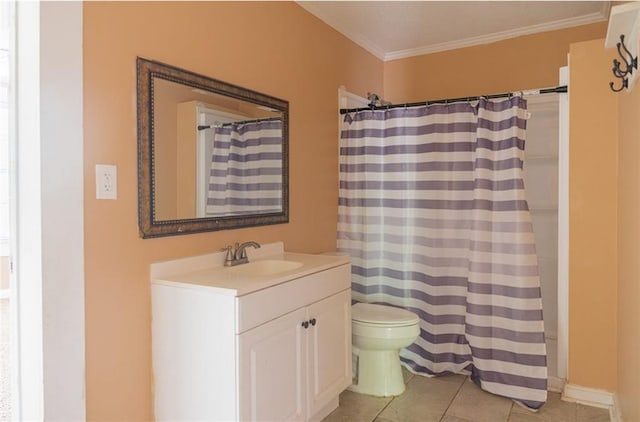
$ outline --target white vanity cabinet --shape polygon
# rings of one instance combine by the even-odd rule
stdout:
[[[348,362],[351,358],[350,313],[350,289],[339,293],[315,303],[305,308],[294,311],[238,336],[240,365],[239,370],[240,394],[240,421],[304,421],[316,415],[336,399],[338,394],[351,383],[351,369]]]
[[[320,420],[338,406],[338,396],[351,382],[351,320],[350,267],[348,259],[299,254],[286,254],[286,259],[302,261],[309,257],[300,271],[282,275],[273,282],[258,282],[256,278],[235,279],[236,288],[229,288],[229,279],[219,283],[207,276],[207,270],[152,278],[152,343],[154,382],[154,407],[156,420],[281,421],[297,421]]]

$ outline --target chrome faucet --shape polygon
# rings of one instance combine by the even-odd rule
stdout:
[[[256,248],[260,248],[260,244],[256,242],[252,241],[248,241],[241,244],[236,242],[234,247],[229,245],[221,250],[227,252],[226,256],[224,266],[233,266],[245,263],[248,263],[248,258],[246,252],[246,247],[250,246]]]

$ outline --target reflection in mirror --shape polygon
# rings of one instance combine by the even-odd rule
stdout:
[[[281,212],[282,142],[282,117],[279,111],[263,106],[198,90],[170,81],[154,77],[153,86],[154,108],[155,214],[157,220],[189,219],[199,217],[246,215]]]
[[[163,64],[138,58],[139,175],[139,218],[142,237],[148,237],[288,222],[288,103],[284,101]]]

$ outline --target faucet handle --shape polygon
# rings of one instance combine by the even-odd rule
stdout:
[[[221,251],[226,251],[225,263],[230,262],[234,260],[234,258],[231,245],[229,245],[221,249]]]

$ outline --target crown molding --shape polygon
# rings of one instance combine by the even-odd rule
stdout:
[[[364,49],[379,59],[385,62],[385,51],[376,44],[358,32],[354,32],[337,28],[334,24],[329,22],[323,17],[316,13],[319,11],[314,6],[313,2],[296,0],[297,4],[322,22]]]
[[[468,47],[486,44],[532,34],[562,29],[604,21],[608,19],[611,6],[610,2],[603,2],[602,6],[599,11],[576,17],[570,18],[498,32],[490,34],[447,42],[425,45],[415,48],[387,52],[377,44],[366,37],[362,33],[338,28],[321,17],[316,12],[313,2],[296,0],[297,4],[329,26],[382,61],[389,61]]]
[[[599,22],[606,21],[608,16],[609,7],[607,6],[601,11],[578,17],[564,19],[541,24],[533,25],[512,30],[498,32],[491,34],[448,42],[436,44],[410,49],[394,51],[384,54],[382,60],[387,61],[394,60],[462,48],[491,43],[521,36],[562,29]],[[360,45],[378,57],[380,57],[370,50],[363,44]],[[358,42],[355,39],[350,37],[354,42]]]
[[[369,52],[379,59],[383,61],[387,61],[387,57],[389,53],[387,53],[375,43],[371,41],[367,38],[363,36],[359,33],[353,33],[348,31],[344,31],[334,28],[343,35]]]

